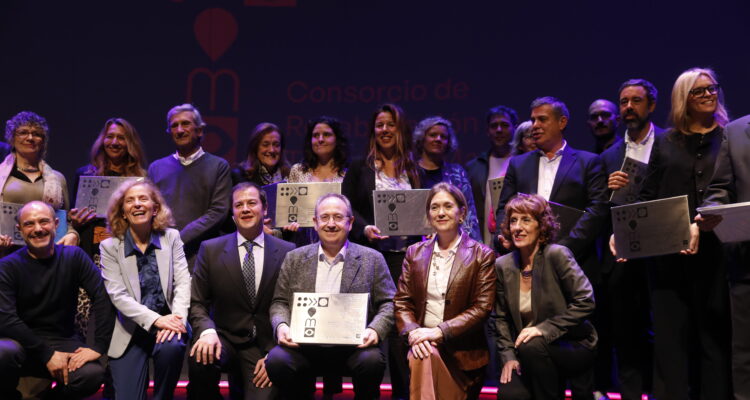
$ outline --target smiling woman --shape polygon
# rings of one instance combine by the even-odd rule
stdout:
[[[280,182],[288,178],[290,167],[284,155],[285,142],[283,134],[277,125],[267,122],[262,122],[255,127],[251,133],[248,144],[246,159],[233,169],[231,174],[233,185],[243,182],[252,182],[260,186]]]

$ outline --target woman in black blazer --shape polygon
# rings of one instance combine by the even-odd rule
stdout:
[[[498,399],[506,400],[525,399],[564,399],[565,378],[569,378],[574,400],[592,398],[593,386],[593,365],[598,337],[593,325],[586,319],[594,312],[593,288],[568,248],[551,243],[559,227],[547,203],[541,196],[519,194],[505,205],[505,216],[500,226],[504,236],[515,249],[496,261],[497,278],[494,316],[498,354],[502,367],[498,389]]]
[[[374,224],[373,190],[406,189],[416,189],[421,187],[416,165],[412,157],[412,143],[411,132],[402,108],[394,104],[384,104],[377,109],[372,116],[368,152],[366,158],[352,162],[342,182],[342,193],[351,201],[354,217],[354,223],[349,237],[352,241],[377,249],[383,254],[395,283],[399,281],[406,248],[411,244],[419,240],[418,236],[391,237],[384,235]],[[393,398],[408,398],[408,378],[409,370],[406,361],[406,345],[393,329],[389,344],[389,366],[393,388]]]
[[[649,272],[655,336],[654,347],[655,371],[654,394],[660,399],[686,399],[691,391],[698,398],[731,399],[729,346],[730,342],[730,329],[728,288],[721,244],[713,232],[699,232],[697,226],[692,224],[690,249],[682,253],[654,258]],[[655,141],[647,175],[638,200],[645,201],[687,195],[691,220],[697,216],[696,208],[702,204],[706,189],[711,179],[728,116],[723,104],[720,87],[713,70],[694,68],[682,73],[674,83],[670,115],[671,129]]]

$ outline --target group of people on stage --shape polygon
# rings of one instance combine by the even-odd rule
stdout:
[[[645,79],[626,80],[619,89],[616,103],[599,98],[589,108],[589,122],[599,155],[572,148],[564,138],[570,115],[563,101],[542,96],[531,103],[529,121],[521,122],[513,109],[498,105],[487,113],[489,148],[463,166],[449,162],[459,143],[451,122],[439,116],[425,118],[412,130],[401,107],[386,103],[373,112],[366,157],[350,161],[347,135],[337,119],[323,116],[308,122],[301,161],[291,166],[284,156],[285,138],[279,126],[261,122],[250,135],[246,159],[235,167],[200,147],[205,125],[197,108],[185,103],[167,112],[167,129],[177,151],[148,165],[136,128],[122,118],[108,119],[92,147],[89,164],[75,171],[75,191],[82,176],[143,177],[123,184],[112,196],[104,219],[89,208],[71,208],[65,177],[45,162],[50,131],[44,118],[26,110],[9,119],[0,150],[0,202],[23,204],[15,217],[24,246],[14,245],[10,234],[0,237],[0,399],[17,399],[32,389],[21,377],[44,378],[43,386],[53,398],[82,398],[94,394],[105,380],[105,395],[122,399],[145,399],[153,361],[154,398],[171,399],[187,352],[190,399],[221,399],[218,384],[222,372],[227,373],[231,399],[312,399],[317,377],[323,377],[325,397],[341,390],[341,376],[351,376],[356,398],[376,399],[388,363],[393,398],[477,399],[487,376],[498,388],[498,399],[561,399],[568,387],[574,399],[602,399],[613,386],[628,400],[650,391],[658,399],[750,399],[750,247],[748,243],[722,244],[712,232],[721,218],[697,214],[697,207],[750,201],[750,115],[730,123],[717,77],[711,69],[694,68],[681,73],[673,86],[668,130],[654,125],[651,116],[657,106],[657,89]],[[609,196],[636,178],[621,170],[625,156],[649,165],[636,202],[687,195],[692,222],[689,247],[680,254],[628,261],[616,256]],[[294,292],[368,293],[367,323],[359,346],[305,345],[293,341],[290,323]],[[430,189],[423,211],[434,233],[429,236],[389,236],[374,224],[373,190]],[[268,200],[263,186],[280,182],[341,182],[341,192],[318,197],[311,229],[293,223],[273,228],[267,218]],[[549,202],[585,211],[571,228],[563,230]],[[503,177],[499,200],[493,202],[490,185]],[[621,139],[615,132],[620,123],[627,127]]]

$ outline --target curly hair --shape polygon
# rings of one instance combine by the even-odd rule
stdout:
[[[13,141],[16,130],[23,126],[37,127],[43,131],[43,138],[40,151],[41,159],[44,159],[46,155],[47,144],[49,139],[49,128],[45,118],[31,111],[21,111],[6,122],[5,135],[6,142],[11,145],[11,150],[16,151],[13,145],[14,141]]]
[[[414,131],[413,136],[416,157],[421,157],[422,155],[425,135],[433,126],[441,125],[445,127],[449,137],[448,140],[448,145],[444,155],[449,155],[457,149],[458,149],[458,143],[455,131],[450,121],[440,116],[431,116],[433,117],[428,117],[419,122]]]
[[[277,125],[269,122],[262,122],[253,129],[250,136],[245,160],[238,165],[247,179],[253,180],[253,178],[258,172],[260,168],[260,162],[257,156],[258,150],[265,135],[274,132],[279,133],[280,139],[280,158],[277,166],[285,180],[289,174],[290,168],[289,164],[284,155],[285,143],[284,136]]]
[[[108,229],[113,236],[123,239],[126,231],[129,227],[129,223],[125,217],[123,208],[125,197],[129,190],[137,186],[143,186],[150,192],[149,195],[158,208],[156,214],[152,219],[152,230],[157,232],[162,233],[169,227],[175,224],[171,210],[167,204],[158,188],[152,182],[144,178],[135,180],[124,183],[120,186],[110,199],[107,212]]]
[[[370,133],[367,158],[368,165],[374,168],[375,161],[383,162],[383,158],[377,145],[375,131],[375,125],[378,115],[382,113],[386,113],[390,114],[396,125],[396,159],[395,168],[397,177],[405,172],[410,180],[419,188],[419,177],[414,159],[412,155],[412,147],[411,130],[403,110],[397,104],[386,103],[377,108],[373,114],[371,120]]]
[[[308,172],[318,167],[318,158],[313,151],[312,142],[313,131],[318,124],[324,124],[331,128],[334,133],[336,142],[333,154],[333,163],[339,176],[344,176],[346,168],[348,164],[349,152],[348,140],[342,129],[340,121],[336,118],[325,116],[321,116],[308,122],[307,126],[306,135],[303,144],[303,153],[302,168],[304,172]]]
[[[510,227],[510,221],[513,213],[528,214],[535,218],[538,223],[540,232],[539,239],[539,244],[547,244],[554,241],[560,228],[557,218],[551,210],[547,201],[542,197],[536,194],[526,194],[520,193],[508,201],[504,209],[505,215],[501,225],[502,233],[505,239],[509,241],[514,248]]]
[[[108,130],[112,125],[116,125],[122,128],[124,133],[127,149],[125,157],[125,167],[123,173],[124,176],[145,176],[146,172],[145,167],[146,161],[142,142],[139,135],[136,130],[127,120],[120,118],[110,118],[105,123],[93,145],[91,151],[91,164],[94,169],[93,173],[99,176],[103,175],[106,169],[109,167],[110,161],[105,152],[104,143]]]

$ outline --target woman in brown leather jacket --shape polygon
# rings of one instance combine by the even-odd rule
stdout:
[[[483,328],[491,310],[495,293],[494,252],[459,230],[466,215],[466,201],[462,191],[447,183],[438,183],[431,189],[426,206],[427,217],[436,234],[433,239],[414,244],[408,248],[394,302],[396,322],[399,333],[407,337],[410,348],[408,359],[411,372],[410,393],[412,399],[435,398],[458,399],[477,398],[480,391],[484,369],[490,359]]]

